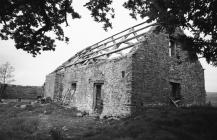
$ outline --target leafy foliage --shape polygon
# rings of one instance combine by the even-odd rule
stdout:
[[[75,11],[71,5],[73,0],[2,0],[0,7],[0,24],[2,24],[2,28],[0,32],[0,36],[2,39],[6,39],[10,38],[15,40],[15,45],[17,49],[22,49],[34,55],[38,54],[42,49],[43,51],[50,50],[55,50],[54,40],[45,33],[52,31],[56,34],[56,39],[63,41],[68,41],[69,39],[63,35],[64,33],[60,25],[65,22],[68,26],[67,19],[67,14],[71,14],[72,18],[80,18],[80,15]]]
[[[112,25],[110,21],[110,18],[114,18],[114,9],[108,5],[111,5],[112,4],[112,0],[91,0],[84,5],[84,6],[88,8],[91,12],[91,16],[93,17],[96,22],[100,22],[104,23],[104,27],[102,27],[106,30],[110,27],[111,29]],[[108,18],[108,14],[110,15]]]
[[[184,49],[200,54],[205,57],[208,63],[212,63],[213,65],[217,65],[217,6],[217,1],[215,0],[157,0],[129,0],[124,3],[124,7],[131,10],[131,15],[134,19],[138,14],[142,18],[149,17],[148,22],[158,22],[164,30],[165,28],[168,33],[172,34],[177,27],[181,27],[183,29],[187,29],[192,32],[192,36],[185,37],[183,36],[178,39],[185,43]]]

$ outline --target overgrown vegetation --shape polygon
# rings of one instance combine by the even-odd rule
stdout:
[[[33,105],[29,105],[24,109],[19,106],[25,103],[9,103],[7,104],[0,104],[0,139],[3,140],[13,139],[20,140],[26,139],[27,140],[31,139],[36,140],[63,140],[68,139],[77,140],[81,139],[94,140],[142,140],[194,140],[212,140],[216,139],[217,135],[216,131],[217,127],[217,108],[209,106],[201,107],[176,108],[168,107],[155,107],[143,108],[139,113],[127,118],[119,120],[114,120],[110,119],[100,120],[94,117],[87,116],[79,117],[75,115],[79,112],[75,109],[67,109],[59,105],[54,103],[43,105],[39,104]]]
[[[75,137],[82,135],[82,133],[86,131],[92,126],[97,123],[95,119],[87,117],[84,118],[80,117],[80,118],[75,115],[79,112],[75,109],[71,108],[69,109],[65,108],[58,104],[53,103],[49,104],[41,104],[37,103],[33,105],[27,103],[21,102],[11,102],[6,104],[0,104],[0,119],[1,123],[0,124],[0,139],[3,140],[42,140],[51,140],[63,138],[65,139]],[[27,106],[25,108],[21,108],[22,104]]]
[[[217,109],[212,107],[202,107],[180,108],[180,109],[164,107],[163,108],[147,108],[142,111],[140,115],[133,116],[114,123],[110,126],[100,131],[90,132],[86,135],[85,139],[92,140],[109,140],[113,139],[118,140],[184,140],[182,139],[189,140],[214,140],[217,136],[216,132],[217,126]]]
[[[7,87],[5,91],[5,95],[4,98],[11,99],[15,99],[19,98],[26,99],[36,99],[38,95],[39,96],[42,96],[43,94],[42,95],[43,90],[42,87],[38,86],[25,86],[17,85],[13,85],[9,84],[11,85],[7,85]]]

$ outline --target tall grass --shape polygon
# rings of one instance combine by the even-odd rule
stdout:
[[[34,133],[38,130],[39,120],[35,118],[12,118],[12,119],[5,120],[1,126],[0,135],[0,139],[3,140],[8,140],[12,139],[17,140],[15,139],[20,140],[25,139],[31,137],[35,137],[36,133]]]
[[[162,107],[150,108],[146,108],[141,112],[137,115],[126,118],[116,122],[108,127],[108,126],[102,129],[98,129],[98,131],[91,131],[87,133],[82,139],[91,140],[111,140],[109,139],[119,140],[162,140],[217,140],[217,134],[216,132],[217,128],[217,108],[208,106],[204,107],[198,106],[192,107],[178,108]]]

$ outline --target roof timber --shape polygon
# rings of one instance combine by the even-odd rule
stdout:
[[[135,38],[138,40],[137,32],[138,32],[145,29],[158,24],[155,24],[157,23],[153,24],[152,24],[136,30],[133,29],[136,27],[132,27],[125,31],[129,31],[128,33],[119,37],[115,38],[113,38],[121,33],[123,33],[123,31],[106,39],[95,44],[83,50],[76,54],[80,55],[80,53],[86,53],[84,52],[89,51],[93,50],[92,51],[103,46],[104,44],[104,46],[112,42],[114,44],[111,46],[116,46],[114,45],[122,43],[120,42],[117,43],[116,41],[119,39],[124,39],[122,38],[126,39],[129,35],[133,34],[135,36],[131,38],[127,40],[127,41],[131,40]],[[106,41],[104,40],[108,40],[107,42],[103,43],[102,42]],[[125,40],[121,42],[126,42]],[[102,50],[101,48],[99,51]],[[146,22],[142,23],[145,24],[145,23]]]
[[[133,44],[132,44],[126,47],[114,50],[110,52],[108,52],[103,54],[88,58],[84,60],[77,62],[73,64],[65,66],[67,67],[78,64],[85,61],[97,58],[102,56],[109,55],[113,53],[117,53],[118,52],[132,47],[141,43],[142,42],[138,42]]]
[[[110,48],[115,47],[116,50],[120,44],[121,45],[123,43],[125,43],[131,40],[136,38],[136,39],[144,35],[145,34],[141,34],[136,36],[135,36],[124,40],[117,43],[115,43],[111,45],[104,48],[100,48],[100,49],[84,55],[81,57],[85,57],[91,55],[95,53],[97,53],[103,50],[109,49]]]
[[[79,52],[72,57],[55,70],[56,71],[60,70],[67,67],[74,65],[81,64],[83,65],[88,64],[88,61],[92,61],[92,60],[100,57],[105,56],[109,57],[111,54],[116,53],[122,55],[122,53],[121,51],[132,47],[140,43],[141,43],[141,41],[145,39],[142,38],[146,33],[148,31],[144,30],[150,27],[158,25],[158,23],[151,24],[149,25],[144,25],[147,23],[145,22],[139,24],[129,28],[116,34],[111,36],[84,49]],[[123,47],[122,46],[123,44],[128,45]]]
[[[114,37],[119,35],[125,32],[129,31],[133,28],[139,27],[145,24],[146,23],[148,22],[143,22],[141,23],[136,25],[132,27],[128,28],[124,30],[109,37],[94,44],[88,47],[83,50],[82,50],[76,54],[79,54],[84,51],[90,49],[90,48],[95,49],[101,46],[98,44],[106,44],[102,42],[106,42],[106,40],[108,44],[108,41],[112,38],[114,38]],[[119,38],[115,38],[118,39],[122,37],[120,37]]]

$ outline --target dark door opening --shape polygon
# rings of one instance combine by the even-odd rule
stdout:
[[[103,105],[102,92],[102,85],[104,84],[102,84],[96,83],[98,84],[94,84],[94,92],[95,96],[94,103],[94,111],[99,114],[101,114],[103,109]]]
[[[180,100],[181,98],[181,88],[180,83],[178,83],[170,82],[172,90],[171,95],[175,100]]]
[[[71,86],[71,95],[73,95],[75,93],[76,89],[76,83],[72,83]]]

